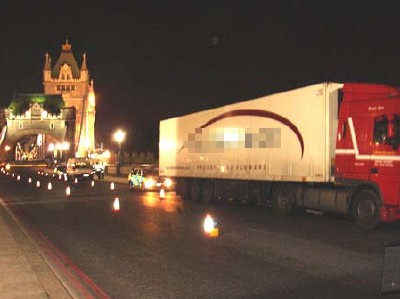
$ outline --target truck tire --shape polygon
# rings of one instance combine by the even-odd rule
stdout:
[[[211,180],[206,180],[202,185],[201,191],[201,195],[202,201],[203,203],[207,204],[213,201],[213,188]]]
[[[281,215],[289,215],[293,213],[295,205],[294,193],[290,185],[288,184],[280,184],[275,190],[273,194],[273,205],[275,209],[276,212]]]
[[[370,189],[363,189],[359,191],[354,195],[352,210],[353,216],[356,223],[361,227],[368,229],[372,229],[376,228],[380,221],[380,214],[379,197],[377,193]]]

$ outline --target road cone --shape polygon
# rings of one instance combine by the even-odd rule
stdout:
[[[164,189],[161,189],[160,192],[159,196],[162,201],[165,197],[165,193]]]
[[[115,212],[119,212],[120,210],[120,202],[118,197],[116,197],[113,202],[112,211]]]
[[[207,214],[204,220],[203,226],[205,235],[208,237],[217,237],[219,234],[219,230],[217,226],[217,223],[210,214]]]

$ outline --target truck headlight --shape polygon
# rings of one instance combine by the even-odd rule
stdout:
[[[164,182],[164,184],[166,188],[170,188],[172,185],[172,180],[170,178],[166,178]]]

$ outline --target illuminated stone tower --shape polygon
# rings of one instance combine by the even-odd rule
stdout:
[[[93,80],[90,80],[86,62],[86,53],[83,54],[82,63],[81,67],[79,68],[71,49],[71,45],[67,41],[63,44],[61,53],[53,68],[51,58],[47,52],[45,56],[45,62],[43,72],[44,94],[61,94],[67,107],[74,107],[76,110],[76,125],[74,145],[76,156],[84,157],[89,155],[95,148],[95,95],[94,91]]]

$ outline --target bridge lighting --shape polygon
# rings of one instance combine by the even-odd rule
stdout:
[[[95,97],[94,93],[89,93],[89,104],[94,107],[95,105]]]
[[[209,237],[217,237],[219,233],[219,229],[217,227],[217,223],[210,214],[207,214],[204,220],[203,227],[205,235]]]
[[[74,181],[76,185],[78,182],[78,178],[74,178],[76,179]]]
[[[10,151],[11,149],[12,148],[8,145],[5,145],[5,149],[4,147],[5,151]]]
[[[20,175],[18,175],[17,178],[18,181],[20,181]]]
[[[37,181],[36,183],[36,187],[39,188],[40,188],[41,183],[39,182],[41,181]]]
[[[38,146],[42,146],[43,142],[43,135],[42,134],[38,134],[37,137],[37,144]]]
[[[109,159],[111,156],[111,154],[109,150],[105,150],[103,154],[103,156],[105,159]]]
[[[91,183],[91,187],[94,187],[94,180],[92,180]]]
[[[114,182],[111,182],[110,185],[110,190],[114,190],[115,189],[115,185]]]
[[[15,175],[14,174],[13,172],[12,175],[13,179]]]
[[[68,175],[64,174],[64,181],[67,181],[68,179]]]
[[[119,199],[120,198],[116,197],[113,202],[113,204],[112,208],[113,212],[119,212],[120,210],[120,204]]]
[[[28,183],[32,183],[32,178],[29,177],[28,182]]]
[[[52,190],[52,184],[50,181],[48,184],[48,190]]]
[[[48,151],[54,151],[56,147],[55,147],[54,143],[50,143],[48,147]]]
[[[7,163],[5,168],[7,169],[5,170],[10,170],[11,166],[9,163]]]
[[[49,113],[45,110],[42,110],[41,114],[41,118],[43,119],[47,118],[48,114]]]
[[[70,146],[69,142],[64,141],[63,143],[62,141],[61,148],[63,150],[69,150]]]
[[[66,189],[66,196],[70,196],[71,192],[71,190],[69,186],[67,186]]]

